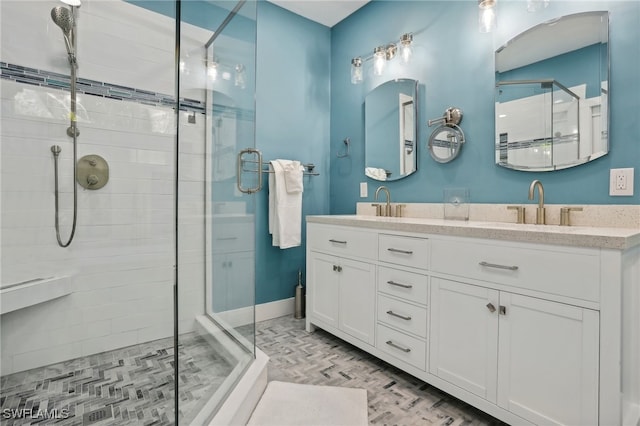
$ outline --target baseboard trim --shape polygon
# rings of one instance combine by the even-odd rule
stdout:
[[[256,322],[258,322],[293,314],[295,309],[295,297],[289,298],[256,305]]]

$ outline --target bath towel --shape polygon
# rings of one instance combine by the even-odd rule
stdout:
[[[272,236],[272,244],[283,249],[299,246],[301,242],[302,191],[293,193],[287,192],[285,180],[285,169],[292,164],[292,160],[274,160],[270,162],[269,171],[274,173],[269,173],[269,231]]]

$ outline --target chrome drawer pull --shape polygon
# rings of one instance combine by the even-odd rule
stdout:
[[[391,252],[406,254],[409,255],[413,254],[413,251],[401,250],[402,249],[388,248],[386,249]]]
[[[519,267],[517,266],[512,266],[489,263],[484,261],[482,261],[478,263],[481,266],[493,268],[509,270],[515,271],[519,269]]]
[[[219,237],[216,239],[220,241],[227,240],[236,240],[239,238],[234,236],[235,237]]]
[[[342,244],[347,244],[347,241],[337,240],[333,239],[329,239],[329,242],[333,243]]]
[[[387,281],[387,284],[403,288],[409,289],[413,287],[412,285],[403,284],[392,281]]]
[[[386,344],[400,350],[405,351],[403,352],[408,353],[412,350],[409,348],[407,348],[397,345],[390,340],[386,342]]]
[[[411,316],[404,316],[396,313],[390,310],[386,312],[387,314],[407,321],[411,320]]]

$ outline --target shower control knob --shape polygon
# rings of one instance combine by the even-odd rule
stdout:
[[[80,158],[77,163],[77,175],[76,180],[79,185],[86,189],[95,190],[102,188],[109,182],[109,166],[105,159],[99,155],[91,154]]]
[[[95,175],[91,175],[87,176],[87,183],[91,186],[93,186],[99,183],[99,178]]]

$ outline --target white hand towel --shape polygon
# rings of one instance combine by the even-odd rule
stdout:
[[[276,179],[275,181],[276,173],[276,166],[279,170],[279,164],[274,165],[273,161],[269,163],[268,184],[268,200],[269,204],[268,209],[268,222],[269,234],[274,235],[274,231],[276,226],[276,208],[275,210],[276,202]]]
[[[366,167],[365,170],[365,175],[369,177],[377,180],[384,181],[387,179],[387,175],[385,169],[379,168],[370,167]]]
[[[295,193],[291,194],[287,192],[286,187],[284,173],[284,169],[292,161],[288,160],[275,160],[270,162],[270,171],[275,172],[269,174],[269,232],[272,234],[273,240],[272,244],[282,249],[299,246],[301,242],[302,192]]]
[[[284,168],[284,174],[285,182],[287,193],[292,194],[303,192],[303,173],[304,169],[299,161],[292,161],[286,164]]]

